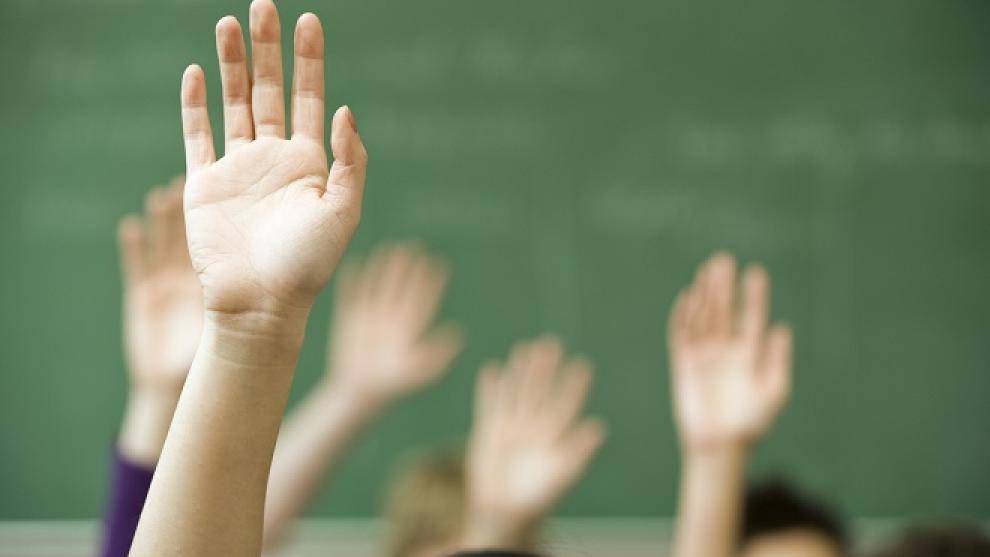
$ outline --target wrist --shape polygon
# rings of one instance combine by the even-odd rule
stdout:
[[[741,439],[724,439],[724,440],[700,442],[688,442],[683,444],[682,457],[685,462],[728,462],[746,459],[750,453],[751,443]]]
[[[285,308],[279,311],[255,311],[230,313],[206,310],[204,327],[200,348],[209,350],[213,356],[247,368],[294,366],[302,345],[310,308]]]
[[[704,450],[689,451],[684,453],[681,468],[681,504],[706,509],[702,514],[716,511],[709,507],[719,507],[726,501],[736,501],[743,488],[749,453],[745,445],[724,445],[716,447],[708,447]],[[692,514],[689,511],[682,509],[682,513]]]
[[[175,410],[181,390],[181,385],[175,387],[161,386],[134,385],[129,392],[117,444],[118,452],[128,461],[146,468],[154,468],[160,456]]]

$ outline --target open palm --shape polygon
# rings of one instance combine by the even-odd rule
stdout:
[[[462,344],[460,331],[450,324],[431,331],[449,275],[442,264],[416,246],[400,244],[381,248],[365,264],[346,266],[340,272],[328,357],[329,380],[334,387],[354,398],[369,402],[387,402],[420,389],[440,377],[460,350]]]
[[[178,178],[167,188],[156,188],[147,195],[144,220],[131,214],[121,221],[119,229],[119,246],[124,282],[124,301],[123,308],[125,351],[132,382],[176,389],[181,388],[198,346],[202,324],[201,287],[190,264],[183,223],[182,194],[182,179]]]
[[[289,307],[307,307],[329,279],[359,220],[367,157],[349,109],[344,106],[333,115],[331,145],[335,162],[329,169],[323,145],[324,119],[323,34],[319,20],[312,14],[301,15],[295,30],[295,57],[292,102],[292,137],[286,140],[278,14],[271,0],[255,1],[251,7],[253,79],[249,79],[245,44],[238,21],[228,16],[217,24],[217,45],[224,96],[225,155],[216,161],[207,111],[205,79],[199,66],[190,66],[183,75],[182,98],[188,179],[185,199],[187,232],[192,263],[201,280],[206,310],[221,313],[276,311]]]
[[[693,285],[680,296],[674,306],[668,328],[675,411],[683,442],[696,447],[725,442],[749,443],[755,440],[767,430],[788,397],[790,379],[791,337],[789,329],[779,325],[767,332],[769,289],[766,272],[760,267],[752,267],[744,274],[742,300],[737,312],[735,300],[736,269],[734,260],[726,254],[718,254],[703,265]]]
[[[563,350],[558,340],[546,338],[516,346],[503,372],[497,364],[489,364],[480,374],[475,405],[476,416],[469,447],[468,466],[469,502],[473,512],[529,524],[540,519],[580,476],[605,438],[603,427],[598,421],[582,418],[581,413],[591,382],[591,367],[583,360],[564,361]]]

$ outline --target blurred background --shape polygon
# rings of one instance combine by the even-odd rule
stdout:
[[[392,411],[364,437],[312,509],[312,517],[376,517],[390,472],[410,448],[457,445],[468,431],[471,388],[478,365],[522,337],[554,330],[598,365],[591,408],[609,423],[610,440],[584,481],[559,509],[564,517],[670,517],[675,505],[678,457],[669,401],[664,326],[671,301],[705,255],[720,247],[768,265],[774,281],[774,313],[797,329],[796,386],[791,404],[756,457],[754,474],[783,470],[854,517],[990,517],[990,248],[990,4],[980,0],[840,2],[769,0],[743,2],[661,1],[419,2],[279,0],[285,39],[300,12],[317,12],[327,32],[329,104],[352,106],[372,158],[363,223],[350,253],[364,253],[386,239],[419,238],[450,261],[455,275],[443,315],[464,324],[469,347],[442,384]],[[184,170],[177,94],[181,71],[191,61],[206,68],[215,131],[223,129],[213,28],[223,14],[247,18],[248,1],[4,0],[0,5],[0,442],[0,521],[95,519],[102,510],[108,463],[127,388],[120,347],[120,285],[113,232],[119,217],[140,208],[145,191]],[[313,315],[292,396],[297,401],[321,374],[331,298],[324,295]]]

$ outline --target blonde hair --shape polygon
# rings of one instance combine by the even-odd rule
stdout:
[[[419,456],[402,466],[391,487],[386,501],[387,535],[386,556],[391,557],[406,557],[418,551],[444,544],[455,543],[462,533],[466,503],[465,472],[464,455],[462,451],[438,451]]]

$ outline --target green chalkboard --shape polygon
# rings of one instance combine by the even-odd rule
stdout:
[[[743,2],[546,0],[538,2],[282,1],[284,37],[299,12],[316,11],[327,29],[329,102],[354,107],[372,159],[362,228],[351,250],[359,254],[388,239],[418,237],[453,263],[454,280],[444,314],[467,327],[469,346],[441,386],[401,405],[366,434],[312,510],[316,515],[369,516],[377,513],[386,479],[401,454],[417,446],[456,444],[468,429],[471,386],[480,361],[503,353],[514,339],[554,330],[599,366],[592,408],[610,424],[610,441],[585,480],[560,509],[570,515],[633,516],[672,513],[678,464],[667,385],[663,326],[671,299],[706,253],[724,247],[768,265],[774,277],[776,313],[797,330],[797,379],[793,402],[756,457],[756,471],[785,470],[859,516],[990,515],[990,248],[990,4],[979,0],[836,2],[761,0]],[[212,28],[227,12],[246,18],[247,1],[3,0],[0,11],[0,519],[81,518],[99,515],[110,448],[122,410],[126,385],[119,344],[119,284],[114,241],[115,220],[139,207],[146,189],[182,171],[178,102],[179,73],[191,61],[205,65],[212,101],[220,102]],[[323,296],[313,317],[292,398],[299,399],[320,374],[331,297]]]

